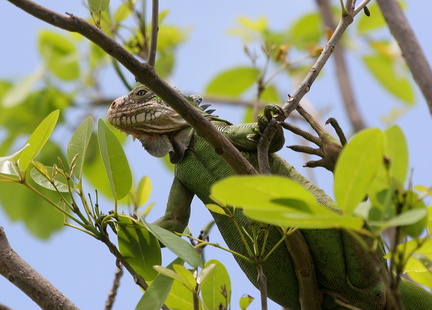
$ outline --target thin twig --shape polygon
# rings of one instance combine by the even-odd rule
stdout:
[[[123,270],[120,265],[120,268],[117,268],[115,272],[115,275],[112,287],[108,295],[107,302],[106,300],[105,306],[105,310],[111,310],[113,306],[117,293],[118,289],[120,285],[120,280],[123,274]]]
[[[153,67],[155,66],[156,53],[157,49],[157,43],[159,26],[158,22],[159,8],[159,1],[157,0],[153,0],[152,3],[152,22],[151,37],[151,41],[149,54],[148,59],[148,64]]]
[[[339,87],[338,87],[342,97],[346,112],[349,118],[355,133],[365,128],[365,124],[361,116],[361,114],[357,106],[351,81],[345,59],[345,54],[343,45],[337,45],[335,48],[333,57],[336,71],[336,77],[338,81]],[[332,11],[329,0],[315,0],[318,6],[322,16],[325,26],[332,30],[336,27]]]

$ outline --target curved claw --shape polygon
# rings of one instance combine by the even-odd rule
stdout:
[[[331,124],[338,136],[340,143],[334,139],[327,133],[323,129],[308,113],[301,108],[301,114],[319,136],[315,136],[293,125],[283,122],[282,127],[296,134],[317,145],[319,148],[314,148],[298,145],[290,146],[288,147],[294,151],[315,155],[321,157],[321,159],[314,161],[310,161],[305,164],[305,167],[315,168],[313,167],[323,167],[333,172],[339,155],[343,147],[346,143],[345,135],[337,122],[333,117],[327,120],[326,124]]]

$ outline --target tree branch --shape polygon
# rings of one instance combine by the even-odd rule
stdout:
[[[144,84],[154,91],[158,96],[166,102],[194,128],[198,135],[205,139],[236,173],[241,174],[257,174],[252,165],[248,162],[226,137],[224,137],[198,110],[191,108],[190,103],[158,76],[152,67],[145,63],[141,62],[128,52],[119,44],[100,30],[87,22],[83,19],[71,14],[67,16],[59,14],[35,3],[28,0],[7,0],[15,5],[29,14],[54,26],[73,32],[79,33],[100,47],[108,54],[119,61],[122,65],[134,75],[138,81]]]
[[[70,309],[77,310],[79,309],[47,280],[36,271],[26,262],[11,248],[4,231],[4,227],[0,227],[0,274],[2,275],[22,291],[34,301],[43,309]]]
[[[315,80],[332,54],[337,44],[340,40],[347,27],[353,22],[354,17],[369,1],[365,0],[356,8],[352,7],[353,1],[347,1],[346,10],[342,10],[342,16],[332,36],[324,47],[320,55],[300,85],[292,96],[290,96],[282,108],[285,115],[281,113],[277,114],[270,121],[263,134],[264,139],[260,139],[258,146],[258,152],[264,155],[258,157],[260,167],[267,167],[268,165],[265,161],[265,153],[268,151],[263,146],[266,140],[271,141],[276,133],[276,128],[275,123],[283,123],[286,118],[299,106],[300,101],[310,89]],[[311,124],[312,119],[305,119]]]
[[[346,112],[354,129],[354,132],[358,132],[366,127],[356,103],[352,86],[345,59],[343,45],[339,45],[335,47],[333,57],[336,70],[336,75],[339,85],[339,89],[341,93]],[[336,26],[331,8],[328,0],[315,0],[318,6],[325,25],[327,27],[333,31]]]
[[[150,52],[149,50],[148,64],[153,67],[155,66],[156,53],[157,49],[157,43],[159,26],[158,22],[159,8],[159,0],[153,0],[152,3],[152,22],[151,37]]]
[[[413,31],[408,22],[399,4],[394,0],[377,0],[377,3],[393,36],[396,40],[402,52],[402,54],[408,66],[428,105],[430,113],[432,114],[432,70]]]

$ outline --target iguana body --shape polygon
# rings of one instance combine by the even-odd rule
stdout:
[[[139,86],[129,94],[114,101],[108,113],[108,119],[111,124],[141,141],[150,154],[161,157],[169,152],[172,162],[176,163],[175,176],[171,190],[165,215],[158,220],[158,224],[172,231],[183,232],[189,221],[191,199],[196,195],[206,204],[213,202],[209,197],[212,184],[235,173],[215,152],[203,139],[196,135],[187,123],[179,117],[177,113],[169,107],[144,86]],[[322,295],[322,309],[347,309],[343,304],[362,309],[391,309],[386,287],[379,274],[379,268],[384,268],[384,261],[376,261],[369,255],[344,231],[335,229],[317,230],[301,230],[313,260],[318,288]],[[286,246],[282,243],[264,264],[263,269],[267,279],[268,294],[271,299],[288,309],[300,309],[298,282],[294,262]],[[256,146],[245,137],[255,132],[256,124],[232,125],[228,122],[209,115],[212,123],[234,143],[253,166],[257,167]],[[320,189],[305,178],[276,154],[270,154],[270,165],[273,174],[285,176],[297,181],[314,194],[318,201],[326,206],[332,200]],[[247,253],[230,218],[221,214],[212,213],[218,228],[229,248],[246,256]],[[420,288],[403,283],[401,293],[407,309],[432,309],[432,296]],[[236,258],[243,271],[255,286],[257,281],[257,271],[255,266],[240,259]],[[241,211],[237,211],[235,217],[237,222],[250,233],[257,228],[257,224],[243,216]],[[282,237],[277,227],[269,226],[268,250]],[[278,151],[284,142],[282,133],[272,145],[272,151]],[[199,97],[185,97],[196,107]]]

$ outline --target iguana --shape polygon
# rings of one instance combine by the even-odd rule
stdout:
[[[183,232],[189,221],[191,201],[195,194],[204,204],[213,203],[209,196],[212,184],[235,173],[214,150],[171,108],[146,86],[138,86],[128,94],[115,100],[110,106],[107,116],[109,122],[115,127],[141,141],[144,148],[153,156],[160,157],[169,154],[171,162],[175,164],[175,176],[170,192],[165,214],[156,223],[170,231]],[[310,229],[301,231],[312,257],[320,296],[310,296],[310,298],[320,298],[321,309],[392,309],[388,291],[379,273],[380,268],[386,268],[384,259],[377,260],[365,252],[347,232],[337,229]],[[291,309],[301,309],[296,269],[291,254],[283,242],[262,266],[267,279],[268,295],[274,301],[284,307]],[[250,139],[265,122],[235,125],[201,110],[204,115],[241,151],[243,155],[253,166],[257,167],[256,144]],[[282,128],[271,143],[269,159],[272,173],[290,178],[300,183],[314,195],[321,204],[328,205],[332,200],[320,189],[304,177],[274,152],[278,151],[284,144]],[[432,295],[411,283],[402,280],[401,285],[402,299],[407,309],[432,309]],[[236,230],[229,217],[211,212],[223,238],[230,249],[247,256],[246,249],[238,237]],[[251,264],[236,257],[238,264],[253,284],[257,286],[257,269]],[[278,227],[268,226],[267,249],[271,248],[282,238]],[[250,234],[256,228],[256,224],[244,216],[240,210],[236,210],[235,218]],[[183,95],[197,110],[202,98],[196,95],[189,96]]]

